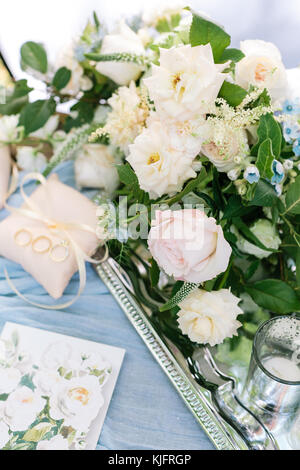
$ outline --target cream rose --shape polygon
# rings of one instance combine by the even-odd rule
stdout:
[[[251,231],[266,248],[273,249],[277,250],[281,244],[281,240],[279,236],[275,226],[269,220],[265,219],[258,219],[250,228]],[[272,252],[264,250],[249,242],[245,239],[242,236],[238,235],[237,247],[244,253],[253,255],[260,259],[268,258],[272,253]]]
[[[242,42],[241,43],[241,49],[245,56],[236,66],[236,83],[246,89],[251,85],[261,88],[267,88],[273,100],[278,100],[284,97],[286,93],[287,81],[287,77],[285,68],[283,64],[280,52],[276,46],[272,43],[259,40],[247,40]]]
[[[217,225],[214,218],[208,218],[204,212],[194,209],[185,209],[177,211],[156,211],[155,217],[149,234],[148,245],[152,255],[159,265],[168,275],[172,276],[176,279],[194,283],[201,283],[214,278],[227,269],[232,249],[224,237],[221,226]]]
[[[115,160],[110,147],[100,144],[87,144],[83,147],[82,151],[75,161],[75,166],[74,164],[76,182],[79,187],[98,188],[105,189],[108,193],[112,193],[117,188],[119,181],[118,174],[115,165]]]
[[[144,83],[148,88],[150,96],[154,102],[156,110],[164,117],[179,120],[186,120],[193,119],[199,115],[207,113],[217,97],[226,75],[221,73],[226,67],[227,64],[218,65],[214,63],[211,44],[192,47],[189,44],[169,49],[160,49],[160,66],[152,65],[152,77],[144,79]]]
[[[101,54],[126,53],[130,53],[138,55],[144,55],[145,52],[143,44],[138,35],[122,21],[119,24],[116,30],[111,34],[105,36],[102,43]],[[96,67],[97,71],[113,80],[113,81],[119,85],[128,85],[133,80],[137,80],[143,70],[141,66],[133,63],[119,62],[99,62]]]
[[[129,154],[127,160],[133,168],[138,178],[141,189],[147,191],[150,195],[154,199],[165,194],[171,194],[180,191],[185,181],[196,176],[196,174],[192,168],[193,158],[185,151],[184,147],[180,148],[177,140],[172,139],[168,128],[163,125],[160,121],[155,121],[136,138],[134,144],[129,146]]]
[[[46,156],[42,153],[37,151],[35,148],[31,147],[23,146],[25,147],[18,147],[16,157],[18,165],[21,169],[32,172],[42,172],[45,167],[47,163]]]
[[[208,344],[212,347],[223,342],[225,338],[231,337],[237,334],[237,330],[242,324],[235,319],[244,312],[238,306],[240,299],[232,294],[230,290],[224,289],[217,291],[208,292],[198,288],[179,304],[180,310],[178,313],[178,323],[181,331],[189,337],[191,341],[201,344]]]
[[[154,7],[153,6],[146,8],[143,14],[143,22],[149,26],[156,26],[159,21],[164,20],[171,22],[172,16],[181,14],[185,6],[184,2],[171,0],[167,1],[166,0],[161,2],[161,4]]]
[[[215,166],[219,172],[228,172],[234,169],[250,152],[246,130],[242,129],[226,129],[226,132],[220,138],[215,132],[214,126],[213,125],[208,134],[208,138],[202,147],[201,151],[211,162]]]

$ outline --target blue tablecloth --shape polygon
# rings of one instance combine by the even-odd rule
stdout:
[[[19,265],[0,258],[0,331],[7,320],[9,321],[124,348],[126,353],[123,365],[105,421],[98,444],[97,449],[213,449],[212,445],[167,378],[127,319],[106,287],[100,280],[91,266],[87,266],[87,284],[84,292],[77,302],[64,311],[52,311],[40,309],[27,304],[12,292],[3,275],[4,263],[18,289],[32,301],[46,304],[52,302],[45,291]],[[73,169],[72,161],[60,166],[57,172],[64,183],[74,186]],[[78,285],[78,275],[76,274],[66,290],[63,301],[69,300],[76,293]],[[9,200],[10,205],[20,206],[21,196],[16,192]],[[28,194],[34,188],[34,184],[29,183],[25,189]],[[0,221],[8,214],[3,209],[0,213]]]

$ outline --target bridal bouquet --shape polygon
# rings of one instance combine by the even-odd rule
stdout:
[[[157,316],[187,342],[218,346],[220,357],[244,358],[259,323],[273,315],[300,312],[300,148],[300,69],[286,70],[276,45],[259,40],[244,40],[239,49],[230,48],[231,38],[224,28],[201,13],[195,13],[172,2],[169,6],[151,11],[127,23],[123,21],[109,33],[96,16],[87,25],[81,37],[62,53],[55,65],[48,65],[46,50],[39,43],[27,42],[21,48],[22,67],[44,81],[47,98],[29,102],[28,95],[31,89],[25,80],[19,80],[7,94],[6,104],[0,105],[0,141],[12,145],[19,167],[43,171],[46,177],[61,161],[73,157],[77,186],[102,189],[97,199],[98,237],[137,285],[139,276],[144,278],[148,293],[158,301]],[[144,293],[142,302],[154,309]]]

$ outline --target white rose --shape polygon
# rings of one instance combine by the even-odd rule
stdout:
[[[156,198],[166,194],[170,194],[180,191],[185,181],[196,176],[196,174],[192,168],[193,158],[186,154],[183,149],[176,148],[166,127],[159,121],[155,121],[137,137],[134,143],[129,146],[129,155],[126,159],[131,165],[136,173],[141,188],[149,193],[152,198]]]
[[[3,394],[8,394],[12,392],[18,385],[21,379],[21,374],[19,370],[15,368],[9,367],[7,368],[3,368],[5,369],[0,368],[0,395]]]
[[[60,93],[64,94],[77,95],[80,90],[85,91],[91,89],[93,84],[91,80],[86,76],[84,74],[84,70],[77,60],[75,56],[74,49],[75,45],[72,43],[67,46],[58,57],[55,66],[56,71],[62,67],[67,67],[71,72],[71,77],[65,88],[61,89]]]
[[[128,146],[133,143],[135,138],[140,134],[145,126],[145,122],[149,114],[149,110],[145,102],[142,98],[140,90],[136,86],[133,80],[128,88],[124,86],[119,88],[108,101],[111,108],[111,110],[108,114],[105,128],[105,132],[109,133],[111,144],[119,148],[127,155],[128,153]]]
[[[214,278],[226,270],[228,265],[231,254],[231,247],[225,239],[221,226],[217,225],[215,219],[207,217],[205,213],[199,210],[193,209],[185,209],[176,211],[156,211],[154,220],[148,238],[148,246],[153,257],[161,268],[169,275],[174,277],[175,279],[193,283],[201,283]]]
[[[72,347],[67,343],[62,341],[58,341],[51,344],[47,347],[42,356],[41,360],[42,364],[45,368],[52,369],[56,371],[60,366],[65,366],[68,362],[71,357],[72,353]]]
[[[46,165],[47,161],[45,156],[42,152],[37,152],[35,148],[31,147],[18,147],[16,157],[17,162],[19,167],[23,170],[34,172],[42,172]]]
[[[104,399],[101,392],[101,389],[98,378],[94,376],[84,376],[82,377],[73,378],[70,380],[64,380],[53,389],[53,393],[50,398],[50,416],[56,420],[64,419],[64,426],[71,426],[75,429],[87,432],[91,423],[96,417],[100,409],[104,403]]]
[[[189,337],[191,341],[201,344],[208,344],[212,347],[223,342],[225,338],[231,337],[237,334],[237,330],[242,324],[236,320],[237,316],[244,312],[238,306],[240,299],[232,294],[229,289],[223,289],[219,291],[208,292],[198,288],[179,304],[180,310],[178,313],[178,323],[181,331]]]
[[[33,382],[36,387],[41,391],[41,394],[48,394],[52,393],[53,388],[59,384],[63,379],[62,378],[56,370],[46,369],[41,369],[36,372],[36,373],[33,378]]]
[[[138,55],[144,55],[145,52],[143,44],[138,35],[126,25],[124,21],[121,21],[114,32],[104,37],[101,48],[101,54],[126,53],[130,53]],[[113,81],[119,85],[128,85],[133,80],[137,80],[143,70],[141,66],[133,63],[119,62],[99,62],[96,67],[97,71],[113,80]]]
[[[3,421],[0,421],[0,449],[2,449],[7,443],[10,439],[9,428]]]
[[[68,440],[64,438],[60,435],[56,435],[56,436],[49,440],[44,440],[40,441],[37,445],[36,450],[40,451],[49,450],[69,450],[69,447]]]
[[[192,119],[208,112],[211,106],[215,101],[225,78],[225,74],[220,73],[225,69],[227,64],[216,65],[214,62],[211,45],[207,44],[208,45],[192,47],[189,45],[185,45],[168,49],[160,49],[160,66],[152,65],[152,76],[143,80],[148,88],[150,96],[154,102],[156,110],[163,116],[167,118],[172,118],[176,120],[187,120]]]
[[[24,386],[11,393],[5,403],[4,414],[4,419],[5,421],[13,432],[26,430],[35,420],[37,416],[43,409],[46,403],[44,399],[39,394],[34,392],[27,387]]]
[[[258,219],[250,228],[251,231],[266,248],[273,249],[277,250],[281,244],[281,240],[279,236],[275,226],[268,220],[264,219]],[[237,247],[244,253],[253,255],[260,259],[266,258],[270,256],[272,252],[264,250],[249,242],[239,235],[238,238]]]
[[[161,4],[156,6],[151,6],[145,9],[143,14],[142,19],[144,23],[150,26],[156,26],[158,22],[162,20],[171,21],[172,16],[181,14],[185,5],[183,2],[179,1],[170,0],[168,1],[166,0],[161,2]]]
[[[58,126],[59,120],[59,116],[57,115],[52,115],[48,120],[44,126],[36,131],[30,134],[31,137],[34,137],[42,139],[46,139],[54,133]]]
[[[18,130],[19,115],[6,115],[1,117],[0,118],[0,143],[3,142],[9,142],[13,141],[17,138]]]
[[[237,165],[237,158],[240,157],[241,161],[250,153],[248,142],[247,134],[244,129],[226,129],[226,132],[220,138],[215,131],[214,125],[208,130],[206,142],[202,147],[201,151],[211,162],[216,167],[219,172],[228,172],[234,169]]]
[[[74,164],[76,184],[80,187],[97,188],[101,188],[110,193],[114,192],[117,187],[119,182],[118,173],[115,166],[115,160],[110,147],[100,144],[87,144],[83,146],[82,151],[76,159]]]
[[[242,42],[240,47],[245,56],[236,66],[236,74],[235,72],[236,83],[246,89],[251,85],[261,88],[267,88],[273,100],[278,100],[285,96],[286,92],[287,82],[286,70],[283,64],[280,52],[274,44],[260,40],[248,40]]]
[[[9,147],[5,145],[6,146],[1,146],[1,143],[0,145],[0,210],[2,209],[5,198],[6,200],[9,184],[9,180],[11,172],[11,157]]]

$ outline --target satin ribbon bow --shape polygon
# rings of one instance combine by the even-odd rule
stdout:
[[[4,270],[7,281],[14,292],[21,298],[32,305],[50,310],[63,309],[68,307],[77,301],[85,287],[86,283],[86,275],[85,260],[95,264],[100,262],[99,260],[95,260],[84,253],[84,252],[70,234],[70,230],[83,230],[95,234],[95,229],[86,224],[70,223],[65,223],[49,217],[43,214],[40,209],[26,194],[24,190],[24,184],[29,180],[35,180],[44,185],[46,184],[46,179],[39,173],[28,173],[23,179],[20,185],[20,192],[26,204],[26,207],[15,208],[8,206],[5,202],[5,207],[10,211],[41,222],[51,231],[60,232],[66,238],[74,252],[79,274],[79,285],[77,294],[72,300],[65,303],[51,306],[36,303],[29,300],[21,293],[18,290],[9,277],[6,269]]]

